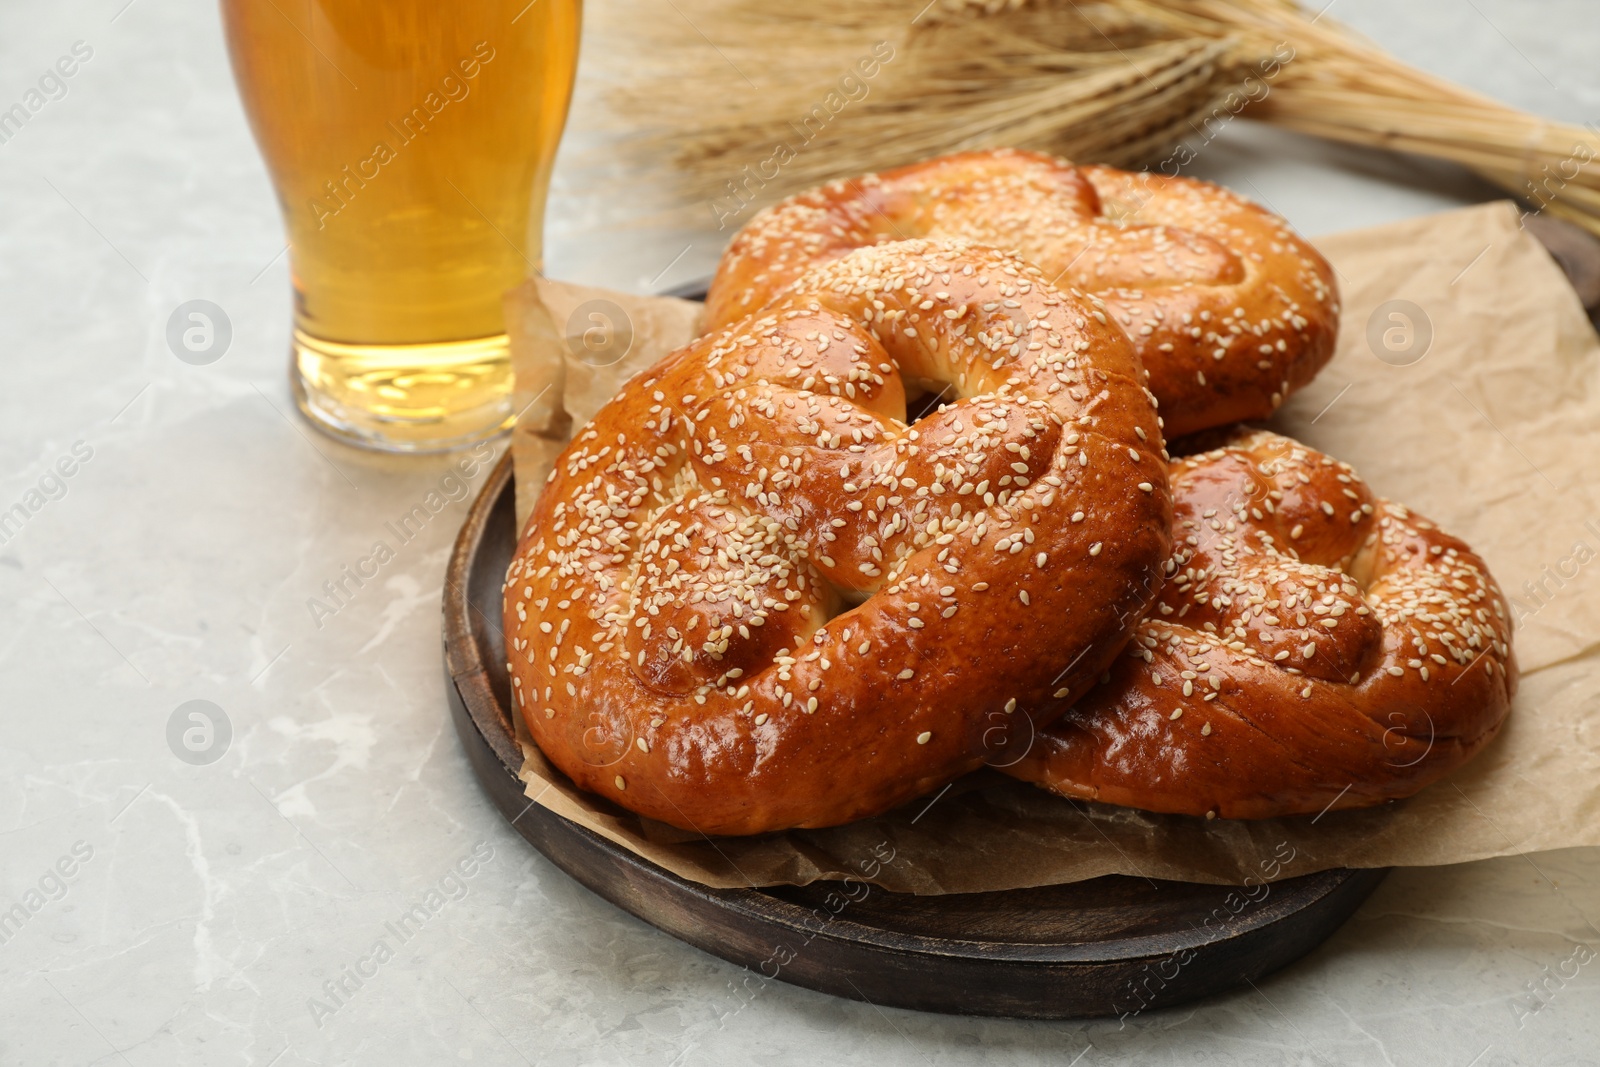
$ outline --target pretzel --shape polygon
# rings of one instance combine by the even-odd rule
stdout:
[[[1468,546],[1400,505],[1376,498],[1347,465],[1272,432],[1239,432],[1214,451],[1172,461],[1176,545],[1159,600],[1103,683],[1049,729],[1006,772],[1060,794],[1155,811],[1236,818],[1263,818],[1362,807],[1411,795],[1460,766],[1494,737],[1508,713],[1517,678],[1506,602],[1483,562]]]
[[[1328,263],[1278,216],[1208,182],[1068,163],[1033,151],[1000,150],[957,154],[815,189],[765,209],[735,236],[721,262],[707,297],[709,326],[723,325],[763,305],[812,266],[857,248],[908,237],[960,237],[1018,252],[1054,282],[1096,294],[1136,343],[1170,438],[1235,422],[1267,417],[1293,392],[1309,382],[1332,355],[1338,322],[1338,292]]]
[[[1151,600],[1170,544],[1170,501],[1154,407],[1127,339],[1094,301],[1057,290],[1016,257],[961,241],[911,241],[850,254],[811,273],[758,315],[698,339],[627,383],[562,453],[529,518],[506,580],[504,622],[515,700],[540,750],[577,784],[640,814],[700,833],[747,834],[788,827],[833,825],[876,813],[940,786],[985,761],[996,722],[1022,705],[1060,712],[1104,671]],[[947,403],[907,426],[907,392],[949,390]]]

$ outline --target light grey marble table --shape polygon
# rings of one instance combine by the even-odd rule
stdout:
[[[398,460],[357,452],[315,435],[294,414],[286,389],[288,279],[277,209],[230,80],[214,6],[197,0],[70,0],[0,7],[0,107],[8,107],[79,40],[91,51],[66,88],[0,149],[0,510],[38,490],[48,498],[0,547],[0,908],[38,903],[0,936],[0,1064],[787,1064],[1398,1064],[1446,1067],[1600,1063],[1600,964],[1573,965],[1600,948],[1600,854],[1584,850],[1395,873],[1327,945],[1256,987],[1127,1023],[1050,1024],[944,1017],[875,1008],[773,983],[748,1004],[732,991],[741,974],[602,903],[526,847],[480,795],[447,719],[439,637],[440,572],[465,503],[452,500],[336,616],[314,620],[306,602],[446,478],[449,459]],[[1581,121],[1600,116],[1600,19],[1591,0],[1339,1],[1333,12],[1413,62],[1545,114]],[[1194,169],[1273,205],[1311,235],[1420,213],[1492,195],[1452,169],[1341,149],[1237,123],[1205,151]],[[550,213],[550,273],[635,290],[707,273],[721,245],[715,232],[618,231],[577,183],[558,178]],[[191,298],[223,306],[234,331],[226,357],[206,367],[178,362],[164,340],[169,313]],[[220,706],[232,731],[224,755],[206,766],[176,759],[167,734],[175,709],[193,699]],[[402,942],[386,926],[432,892],[439,907]],[[333,1006],[323,985],[358,965],[370,976]],[[395,950],[381,965],[369,961],[380,937]]]

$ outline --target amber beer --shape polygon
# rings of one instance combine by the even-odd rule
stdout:
[[[581,0],[309,0],[221,0],[235,77],[286,220],[295,303],[292,379],[300,407],[317,426],[358,443],[399,452],[461,447],[509,426],[511,381],[501,295],[541,265],[543,215],[550,170],[566,115],[575,70]]]

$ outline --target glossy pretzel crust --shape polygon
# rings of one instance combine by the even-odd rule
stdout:
[[[516,704],[543,753],[579,785],[651,818],[707,833],[746,834],[797,826],[827,826],[871,815],[938,787],[983,763],[996,720],[1031,706],[1045,721],[1078,698],[1109,665],[1153,597],[1171,541],[1165,453],[1132,346],[1095,300],[1057,290],[1016,257],[960,241],[912,241],[859,251],[819,267],[759,315],[701,337],[626,384],[562,454],[529,519],[506,581],[504,622]],[[942,407],[907,426],[907,392],[948,390]]]
[[[1483,562],[1468,546],[1397,504],[1375,498],[1347,465],[1273,433],[1239,431],[1223,448],[1172,461],[1176,543],[1160,598],[1104,682],[1037,738],[1028,755],[1007,772],[1063,795],[1162,812],[1262,818],[1368,806],[1413,794],[1461,765],[1493,738],[1507,715],[1517,679],[1506,603]]]
[[[909,237],[960,237],[1019,253],[1056,283],[1098,295],[1131,336],[1148,372],[1169,439],[1243,420],[1264,418],[1313,377],[1332,356],[1338,321],[1338,295],[1330,265],[1278,216],[1212,183],[1070,163],[1032,151],[998,150],[957,154],[810,190],[763,211],[735,236],[722,260],[708,295],[708,324],[718,327],[757,309],[815,264],[836,258],[856,248]]]

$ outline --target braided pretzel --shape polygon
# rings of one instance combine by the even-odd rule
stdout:
[[[1155,411],[1128,340],[1093,301],[1058,291],[1016,257],[963,242],[911,241],[852,254],[815,270],[759,316],[697,339],[626,384],[564,451],[531,514],[506,580],[504,622],[516,701],[539,748],[580,786],[652,818],[710,834],[836,824],[883,811],[976,768],[986,757],[983,735],[1020,704],[1062,711],[1106,668],[1149,603],[1170,543],[1170,502]],[[907,426],[907,389],[944,382],[956,399]]]
[[[735,236],[721,262],[708,296],[708,326],[721,326],[757,309],[813,265],[860,247],[908,237],[960,237],[1017,252],[1055,282],[1099,295],[1131,336],[1147,371],[1169,439],[1242,420],[1265,418],[1331,359],[1338,321],[1338,295],[1329,264],[1277,216],[1211,183],[1091,166],[1079,167],[1039,153],[1003,150],[957,154],[812,190],[763,211]]]
[[[1265,431],[1236,433],[1223,448],[1172,462],[1176,544],[1161,597],[1103,683],[1038,738],[1029,753],[1006,771],[1060,794],[1164,812],[1261,818],[1367,806],[1411,795],[1464,763],[1495,735],[1507,714],[1517,675],[1505,602],[1484,563],[1468,546],[1397,504],[1375,498],[1346,464]]]

